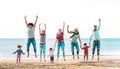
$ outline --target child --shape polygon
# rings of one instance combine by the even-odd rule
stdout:
[[[22,54],[26,54],[24,53],[23,52],[21,48],[23,47],[21,45],[17,45],[17,49],[18,48],[13,54],[17,53],[17,57],[16,62],[19,63],[20,63],[21,55]]]
[[[89,46],[87,46],[87,43],[84,43],[84,47],[81,49],[84,49],[84,62],[86,57],[86,60],[88,60],[88,50]]]
[[[26,19],[27,16],[24,17],[26,25],[28,29],[28,33],[27,31],[28,35],[27,48],[27,57],[29,57],[29,52],[30,44],[32,43],[34,49],[35,57],[37,57],[36,52],[36,44],[35,37],[34,32],[35,34],[35,29],[38,18],[38,16],[36,16],[36,19],[33,25],[33,23],[28,23]]]
[[[44,56],[44,61],[47,61],[45,60],[46,48],[46,24],[44,24],[45,28],[44,30],[41,30],[40,26],[42,25],[40,23],[39,28],[40,40],[40,63],[42,60],[42,52]]]
[[[48,56],[50,56],[50,62],[53,63],[54,61],[54,49],[52,48],[49,49],[50,52]]]

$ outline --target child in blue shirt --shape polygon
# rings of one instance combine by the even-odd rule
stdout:
[[[17,53],[17,57],[16,62],[19,63],[20,63],[21,55],[22,54],[26,54],[24,53],[23,52],[21,48],[23,47],[21,45],[17,45],[17,49],[18,48],[13,54]]]

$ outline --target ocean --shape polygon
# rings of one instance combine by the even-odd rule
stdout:
[[[0,57],[3,58],[9,58],[7,57],[11,58],[15,58],[17,56],[11,53],[15,52],[17,50],[17,46],[18,44],[22,45],[22,49],[26,54],[26,47],[27,39],[23,38],[24,39],[18,38],[12,38],[14,39],[10,38],[6,39],[8,38],[1,38],[0,41]],[[100,51],[100,55],[107,56],[120,56],[120,38],[101,38],[101,44]],[[70,40],[71,39],[67,38],[65,40],[65,52],[66,56],[71,55],[71,45]],[[55,38],[49,38],[47,39],[46,48],[46,54],[47,56],[49,52],[49,48],[54,46]],[[36,38],[37,48],[37,55],[39,56],[40,49],[39,48],[39,42],[40,42],[38,38]],[[88,43],[89,41],[89,39],[87,38],[83,38],[81,39],[82,41],[82,46],[83,44],[84,43]],[[30,56],[34,56],[33,48],[31,44],[30,49]],[[89,55],[91,55],[92,45],[89,49]],[[83,55],[83,50],[80,49],[80,55]],[[55,52],[55,56],[57,53],[57,47],[56,45]],[[62,56],[62,51],[60,51],[60,55]],[[75,51],[76,53],[76,50]],[[97,55],[97,52],[96,53]]]

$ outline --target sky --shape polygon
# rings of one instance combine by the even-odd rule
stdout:
[[[55,38],[55,36],[59,28],[62,28],[63,21],[65,21],[66,25],[70,25],[70,30],[74,30],[74,28],[78,28],[80,33],[81,38],[89,38],[92,33],[93,27],[93,25],[99,25],[98,18],[101,18],[101,22],[100,37],[103,38],[119,38],[120,36],[120,0],[1,0],[0,3],[0,38],[27,38],[27,30],[24,19],[25,14],[27,17],[27,21],[30,22],[34,22],[35,20],[35,16],[37,15],[39,16],[37,24],[35,31],[35,34],[36,38],[39,38],[39,24],[42,23],[42,29],[44,29],[43,24],[46,23],[47,27],[47,38]],[[67,32],[66,27],[65,28],[65,38],[67,38],[70,36]]]

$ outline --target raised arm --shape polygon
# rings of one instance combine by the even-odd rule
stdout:
[[[41,24],[40,22],[39,27],[39,34],[41,34],[41,26],[40,28]]]
[[[63,20],[63,31],[64,33],[65,26],[65,22]]]
[[[36,27],[37,19],[38,21],[38,16],[36,16],[36,19],[34,23],[34,27]]]
[[[67,27],[67,32],[70,33],[69,28],[69,24]]]
[[[46,24],[44,22],[45,29],[45,33],[46,31]]]
[[[25,20],[26,27],[28,27],[28,24],[26,18],[28,16],[24,16],[24,20]]]
[[[101,19],[99,19],[99,23],[98,30],[100,29],[101,25]]]

